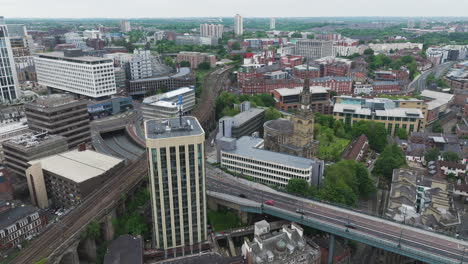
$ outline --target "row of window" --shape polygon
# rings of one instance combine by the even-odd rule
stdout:
[[[232,160],[236,160],[253,164],[255,164],[269,168],[272,168],[276,170],[273,170],[262,168],[263,171],[268,171],[272,173],[274,173],[281,174],[279,173],[281,172],[277,170],[287,171],[293,173],[305,175],[309,175],[310,174],[310,170],[301,170],[276,164],[267,162],[260,161],[248,158],[246,158],[235,155],[228,153],[222,152],[222,157],[224,158],[228,158]]]

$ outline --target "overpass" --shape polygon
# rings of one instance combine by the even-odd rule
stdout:
[[[417,260],[434,264],[468,263],[463,261],[465,248],[468,248],[468,243],[456,238],[414,227],[405,225],[338,206],[299,197],[276,191],[263,185],[234,177],[217,169],[211,168],[207,165],[207,182],[208,196],[212,199],[220,200],[222,204],[232,204],[240,208],[242,212],[266,214],[305,225],[329,233],[333,239],[335,235],[362,243]],[[346,228],[345,224],[349,222],[356,224],[356,229]],[[268,206],[262,203],[266,200],[274,200],[274,206]],[[296,209],[303,209],[305,213],[303,215],[296,213]],[[240,198],[241,194],[247,198]]]

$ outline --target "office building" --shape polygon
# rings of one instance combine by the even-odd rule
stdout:
[[[193,109],[195,105],[195,89],[192,87],[183,87],[178,89],[165,93],[144,98],[141,107],[142,113],[145,120],[160,118],[166,118],[177,117],[179,114],[179,108],[184,115],[190,113]],[[180,101],[181,105],[179,105],[179,98],[181,99]]]
[[[277,232],[270,232],[270,224],[264,220],[255,223],[254,230],[254,237],[252,242],[247,238],[242,246],[242,255],[246,261],[246,263],[261,263],[282,264],[286,263],[303,264],[321,264],[321,249],[317,244],[305,238],[303,228],[298,224],[291,222],[290,226],[285,225]]]
[[[25,104],[24,107],[30,129],[40,132],[45,131],[49,132],[49,134],[54,134],[66,137],[68,142],[69,148],[73,148],[80,144],[89,142],[91,139],[88,110],[87,109],[87,102],[83,100],[78,100],[69,95],[59,94],[49,95],[37,98],[35,102]]]
[[[100,39],[102,38],[101,33],[99,30],[86,30],[84,31],[83,32],[83,37],[85,40],[88,39]]]
[[[24,116],[20,116],[20,117],[13,119],[0,120],[0,161],[4,161],[4,153],[2,145],[2,141],[3,142],[15,136],[21,135],[30,132],[27,122],[26,118]]]
[[[18,246],[29,237],[37,234],[47,225],[47,217],[45,213],[37,208],[30,205],[26,205],[19,201],[0,201],[0,250],[4,250]]]
[[[131,31],[131,26],[129,21],[127,20],[121,20],[120,22],[120,26],[121,32],[125,33]]]
[[[217,39],[221,38],[224,31],[224,26],[221,24],[211,24],[203,23],[205,24],[200,24],[200,36],[205,37],[210,37],[217,38]]]
[[[28,133],[14,137],[2,143],[5,157],[5,164],[9,171],[18,175],[25,177],[25,171],[29,166],[28,162],[37,159],[48,156],[67,151],[68,149],[67,139],[65,137],[56,135],[50,135],[46,133]]]
[[[269,26],[270,30],[276,29],[275,28],[275,18],[273,17],[270,18],[270,22]]]
[[[389,135],[393,135],[400,128],[406,129],[407,133],[422,131],[425,127],[425,114],[428,110],[424,109],[424,101],[415,99],[403,100],[397,100],[393,101],[389,99],[383,98],[366,99],[360,97],[340,96],[335,98],[336,102],[333,111],[334,118],[343,122],[348,125],[352,125],[361,120],[373,121],[384,124],[384,125],[387,130]]]
[[[5,102],[12,101],[18,99],[19,95],[18,79],[17,75],[16,70],[12,48],[10,42],[7,26],[4,22],[3,16],[0,16],[0,69],[2,69],[0,72],[0,102]]]
[[[113,59],[115,66],[122,67],[125,71],[128,80],[135,80],[152,77],[153,75],[153,65],[152,61],[153,57],[149,50],[135,49],[133,54],[129,53],[113,53],[104,55],[106,58]]]
[[[447,114],[451,111],[451,107],[454,102],[454,95],[452,94],[441,92],[437,92],[426,89],[422,91],[421,96],[426,102],[428,112],[426,121],[428,125],[440,119],[438,118]]]
[[[190,63],[190,68],[192,69],[196,69],[201,63],[205,62],[209,63],[210,67],[214,68],[216,65],[216,56],[211,54],[206,53],[194,52],[187,52],[183,51],[178,54],[176,59],[177,63],[181,63],[181,62],[185,61]]]
[[[124,160],[89,150],[80,151],[76,150],[50,156],[29,162],[30,166],[26,171],[29,190],[31,197],[32,203],[40,208],[45,208],[50,207],[49,200],[57,207],[70,207],[78,204],[97,188],[101,187],[107,180],[124,167]]]
[[[113,61],[110,59],[100,57],[82,56],[82,52],[78,50],[66,50],[62,52],[53,52],[37,54],[35,60],[37,76],[39,84],[46,86],[50,89],[55,89],[89,97],[96,98],[112,95],[116,93],[116,88]]]
[[[300,106],[300,95],[302,91],[303,87],[296,87],[294,88],[282,88],[273,90],[272,94],[275,99],[275,108],[281,111],[289,112],[298,110]],[[331,114],[333,109],[333,103],[330,98],[330,88],[318,86],[310,86],[311,100],[310,108],[312,112],[317,112],[323,114]]]
[[[156,247],[164,250],[168,249],[193,247],[207,239],[207,217],[204,146],[205,134],[203,129],[196,118],[186,116],[178,118],[149,120],[145,122],[145,134],[149,165],[149,172],[154,239]]]
[[[89,115],[92,119],[96,119],[100,118],[119,114],[127,111],[133,109],[133,102],[131,97],[116,96],[112,96],[111,98],[106,99],[97,101],[93,100],[88,101],[87,107]]]
[[[268,150],[261,147],[265,144],[263,139],[253,136],[244,136],[238,139],[224,137],[217,140],[218,152],[218,161],[222,167],[236,173],[254,178],[254,180],[265,184],[281,187],[286,187],[289,180],[294,178],[303,179],[309,184],[321,187],[324,167],[323,161],[315,160],[311,159]]]
[[[20,24],[7,24],[8,31],[11,47],[13,52],[13,56],[15,61],[15,65],[19,83],[23,83],[27,81],[36,82],[37,80],[34,64],[34,59],[31,55],[34,51],[34,43],[32,37],[28,35],[27,30],[25,26]]]
[[[133,80],[129,81],[128,91],[128,95],[143,96],[148,92],[155,92],[159,90],[168,90],[170,91],[178,88],[191,86],[195,85],[195,76],[192,72],[189,67],[180,67],[182,68],[177,68],[177,72],[170,74],[162,76]]]
[[[265,111],[263,108],[250,108],[250,102],[245,100],[239,107],[241,112],[232,117],[226,116],[222,118],[218,121],[219,126],[218,133],[216,138],[226,137],[239,138],[243,136],[252,136],[256,131],[259,135],[263,135],[263,127]]]
[[[82,36],[75,32],[69,32],[64,34],[65,38],[65,43],[74,45],[75,48],[83,50],[89,49],[86,44]]]
[[[294,55],[298,55],[311,60],[319,59],[325,57],[329,56],[333,56],[333,41],[319,40],[306,39],[302,39],[295,42]]]
[[[243,19],[241,15],[237,14],[236,14],[234,18],[234,35],[237,36],[242,36],[243,34]]]

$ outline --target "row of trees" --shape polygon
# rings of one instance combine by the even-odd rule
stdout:
[[[315,198],[347,206],[357,206],[358,199],[368,197],[375,193],[376,189],[367,169],[364,164],[351,160],[343,160],[335,164],[328,166],[325,171],[325,179],[322,186],[319,191],[315,186],[310,186],[304,179],[291,179],[286,187],[286,191],[296,194],[312,198]]]
[[[407,55],[401,57],[395,60],[383,54],[374,55],[374,51],[370,48],[369,48],[364,51],[364,55],[367,55],[366,60],[369,64],[368,68],[371,70],[376,70],[382,68],[390,68],[395,70],[399,69],[404,65],[409,71],[409,79],[413,80],[417,73],[417,63],[413,56]]]
[[[461,159],[460,158],[456,152],[451,151],[447,151],[441,154],[440,153],[439,149],[435,148],[430,148],[432,149],[427,150],[424,155],[424,158],[426,162],[439,160],[438,159],[440,155],[444,161],[453,162],[457,162]]]
[[[245,101],[249,101],[252,107],[267,107],[265,114],[265,120],[272,120],[281,117],[281,113],[277,110],[273,108],[274,104],[274,99],[270,94],[266,93],[255,95],[250,96],[245,94],[238,96],[226,92],[222,92],[218,97],[215,102],[215,106],[216,118],[218,119],[224,116],[233,116],[240,112],[234,107],[235,104],[239,104]]]

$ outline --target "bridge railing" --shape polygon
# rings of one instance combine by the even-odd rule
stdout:
[[[315,228],[325,232],[333,234],[379,248],[418,260],[434,264],[452,264],[461,263],[457,260],[449,259],[447,257],[436,254],[432,252],[423,251],[420,249],[411,247],[398,242],[385,240],[377,237],[367,235],[355,230],[350,230],[344,227],[340,227],[321,221],[286,211],[281,209],[268,206],[258,207],[252,207],[242,206],[241,210],[254,213],[266,213],[280,218],[285,219]]]

